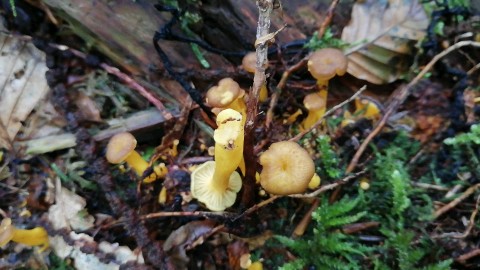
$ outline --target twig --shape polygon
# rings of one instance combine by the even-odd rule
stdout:
[[[455,261],[462,263],[464,263],[468,260],[472,258],[480,255],[480,248],[476,248],[478,249],[474,249],[469,252],[462,255],[456,258]]]
[[[308,129],[298,134],[294,137],[289,140],[290,141],[296,141],[300,140],[303,136],[310,132],[323,122],[324,119],[332,114],[337,110],[353,100],[357,97],[364,91],[367,89],[366,85],[365,85],[359,89],[356,93],[346,100],[338,104],[330,109],[313,125]],[[348,173],[352,171],[347,172]]]
[[[309,209],[305,214],[302,219],[297,225],[294,230],[292,234],[292,237],[296,238],[302,236],[307,228],[311,220],[312,213],[317,209],[320,204],[320,202],[319,198],[315,198],[311,205]]]
[[[270,24],[270,16],[273,10],[274,6],[273,4],[274,0],[258,0],[257,5],[259,12],[259,17],[258,21],[255,46],[256,50],[256,66],[254,78],[253,87],[248,100],[247,107],[247,115],[245,127],[245,132],[244,155],[247,170],[244,182],[241,200],[241,204],[244,206],[250,206],[253,201],[253,197],[255,194],[255,185],[256,159],[254,154],[255,136],[255,132],[258,104],[258,100],[260,89],[266,82],[266,78],[265,71],[268,64],[268,43],[270,42],[269,37],[273,38],[272,34],[269,34]]]
[[[455,232],[451,233],[445,233],[438,236],[434,236],[431,238],[445,238],[449,237],[458,239],[462,239],[467,237],[469,235],[475,224],[475,220],[476,216],[478,213],[480,201],[480,196],[477,196],[477,200],[476,202],[475,209],[473,210],[469,220],[469,223],[465,231],[462,233]]]
[[[324,193],[329,190],[331,190],[337,187],[345,184],[361,175],[363,175],[368,170],[364,169],[363,170],[347,176],[342,179],[338,180],[333,183],[326,185],[321,186],[319,189],[307,194],[301,194],[289,195],[289,197],[296,198],[310,198],[317,197],[319,194]]]
[[[440,191],[447,191],[450,190],[446,187],[441,186],[432,184],[417,182],[411,182],[412,186],[419,187],[417,188],[430,189]]]
[[[401,89],[399,94],[394,98],[388,107],[385,113],[374,129],[361,144],[348,166],[346,170],[347,173],[352,172],[356,166],[360,158],[368,145],[372,140],[381,130],[385,125],[390,117],[398,108],[404,101],[409,95],[413,86],[417,84],[426,74],[439,60],[447,55],[452,52],[462,47],[469,46],[480,47],[480,42],[466,41],[461,41],[454,44],[440,53],[435,56],[422,70],[413,80]]]
[[[318,34],[318,38],[321,39],[323,36],[328,26],[331,22],[334,14],[334,11],[336,7],[339,2],[339,0],[333,0],[330,5],[329,8],[326,13],[326,16],[321,25],[319,28]]]
[[[114,75],[140,94],[156,107],[162,114],[167,121],[173,118],[172,114],[165,108],[162,102],[158,99],[144,87],[134,80],[133,78],[119,70],[118,68],[111,66],[105,63],[101,63],[98,65],[108,73]],[[86,59],[87,55],[84,53],[75,49],[68,47],[64,45],[52,44],[48,44],[51,46],[58,49],[63,51],[68,50],[72,52],[76,56],[83,59]]]
[[[266,115],[266,119],[265,124],[268,130],[273,120],[273,111],[278,101],[278,99],[283,89],[284,88],[289,77],[293,72],[299,69],[307,63],[308,58],[304,56],[304,58],[283,72],[282,76],[280,80],[275,89],[274,93],[272,94],[268,109]]]
[[[186,212],[182,211],[180,212],[160,212],[152,213],[144,215],[141,215],[140,218],[142,220],[150,219],[164,217],[171,217],[190,216],[209,217],[219,217],[230,218],[236,216],[237,216],[237,214],[226,212],[214,212],[202,211]]]
[[[472,186],[469,188],[463,193],[458,197],[442,207],[436,210],[433,216],[435,220],[436,219],[456,206],[465,199],[474,193],[480,186],[480,184],[475,184],[477,185]]]

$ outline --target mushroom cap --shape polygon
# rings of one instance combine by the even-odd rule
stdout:
[[[260,175],[260,185],[269,193],[279,195],[286,195],[302,193],[306,191],[307,187],[315,172],[315,168],[314,163],[307,151],[294,142],[288,141],[280,141],[282,142],[273,143],[260,157],[260,164],[264,167]]]
[[[308,63],[308,69],[312,76],[318,80],[327,81],[337,75],[341,76],[345,74],[347,69],[348,64],[348,60],[341,50],[332,48],[326,48],[315,51],[309,58]]]
[[[256,53],[254,52],[249,52],[243,57],[242,61],[242,65],[243,69],[250,73],[254,73],[256,68]]]
[[[216,121],[218,128],[214,132],[214,139],[217,144],[220,144],[228,149],[235,147],[235,145],[232,145],[239,135],[243,135],[243,131],[242,118],[242,114],[232,109],[226,109],[222,111],[217,115]]]
[[[137,142],[134,136],[130,133],[126,132],[122,132],[113,136],[110,140],[107,146],[106,158],[110,163],[117,164],[123,162],[128,155],[136,148]]]
[[[303,102],[304,106],[309,110],[311,110],[315,111],[320,109],[325,108],[326,104],[326,100],[317,92],[313,93],[312,93],[305,96]]]
[[[12,226],[12,222],[10,218],[6,218],[4,219],[3,219],[0,225],[0,247],[2,247],[12,240],[14,233],[14,226]]]
[[[191,174],[191,193],[194,198],[205,204],[207,208],[213,211],[222,211],[231,206],[235,203],[236,197],[242,186],[242,180],[239,174],[235,170],[230,176],[229,181],[229,185],[226,191],[221,193],[217,192],[212,188],[211,183],[215,169],[215,161],[208,161],[197,167]]]
[[[227,106],[232,103],[236,99],[241,97],[245,94],[244,90],[240,88],[239,84],[230,78],[225,78],[219,81],[218,85],[211,88],[207,91],[206,98],[206,103],[212,107],[223,108]]]

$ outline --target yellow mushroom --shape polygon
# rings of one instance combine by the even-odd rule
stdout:
[[[108,162],[113,164],[117,164],[121,163],[125,161],[135,172],[137,175],[142,176],[145,170],[149,169],[149,163],[144,160],[141,156],[135,149],[137,142],[134,136],[130,133],[126,132],[122,132],[113,136],[110,140],[107,146],[106,158]],[[158,178],[164,176],[166,173],[166,168],[164,163],[163,166],[161,165],[154,167],[154,173],[146,177],[144,180],[145,183],[149,183],[154,181]]]
[[[206,162],[195,169],[191,176],[191,190],[192,196],[205,204],[207,208],[213,211],[222,211],[234,204],[237,192],[241,189],[242,184],[240,175],[235,171],[240,164],[243,155],[244,133],[244,127],[242,123],[242,115],[237,111],[230,109],[226,109],[218,114],[217,119],[218,128],[214,131],[215,149],[215,161]]]
[[[319,86],[328,86],[328,81],[337,75],[342,77],[346,72],[348,64],[348,59],[341,50],[333,48],[325,48],[316,51],[309,57],[308,64],[308,69],[312,76],[316,79]]]
[[[365,97],[355,98],[355,105],[356,109],[354,113],[354,115],[358,115],[364,117],[368,119],[376,119],[380,117],[381,113],[381,106],[376,102],[373,99]]]
[[[40,252],[44,250],[49,247],[49,243],[48,234],[46,230],[42,227],[37,227],[29,230],[23,229],[18,229],[12,225],[12,221],[9,217],[2,220],[0,227],[0,247],[2,247],[11,241],[29,246],[42,246]]]
[[[309,94],[305,97],[303,102],[305,107],[308,111],[307,117],[303,120],[302,125],[302,129],[308,129],[315,124],[318,120],[322,118],[326,111],[326,96],[321,93],[316,92]]]
[[[241,113],[243,123],[246,119],[246,105],[244,99],[245,91],[241,89],[237,82],[230,78],[225,78],[219,81],[218,85],[211,88],[207,91],[206,97],[206,101],[207,105],[214,108],[219,108],[216,110],[211,110],[218,115],[218,112],[224,109],[229,108],[237,111]]]
[[[285,195],[296,194],[305,192],[315,172],[315,168],[314,163],[307,151],[294,142],[288,141],[280,141],[282,142],[273,143],[260,157],[260,163],[263,167],[260,177],[260,185],[269,193],[279,195]]]

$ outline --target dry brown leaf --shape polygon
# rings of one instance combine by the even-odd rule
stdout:
[[[397,79],[405,70],[405,56],[411,55],[412,43],[419,40],[424,37],[429,21],[428,17],[418,0],[367,0],[362,3],[358,2],[354,4],[350,23],[343,29],[342,40],[351,43],[356,43],[361,42],[361,44],[346,51],[349,58],[348,73],[358,78],[377,84],[389,83]]]
[[[1,48],[0,59],[0,83],[2,86],[0,89],[0,148],[4,147],[8,149],[12,149],[15,138],[22,127],[22,121],[25,121],[37,104],[45,97],[49,90],[45,77],[46,67],[44,54],[31,44],[5,35],[0,35],[0,44]]]
[[[215,222],[210,220],[203,220],[201,221],[194,221],[180,227],[177,230],[173,231],[163,244],[163,247],[169,256],[170,261],[179,269],[184,269],[188,263],[189,259],[186,253],[186,249],[195,242],[207,235],[211,232],[214,227]]]
[[[56,184],[56,193],[55,204],[49,207],[48,218],[54,229],[60,229],[64,228],[82,231],[92,228],[94,223],[94,217],[90,215],[85,211],[86,201],[84,198],[65,188],[61,187],[60,181],[57,177]]]

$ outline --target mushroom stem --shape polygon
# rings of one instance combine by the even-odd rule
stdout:
[[[266,84],[263,84],[260,89],[259,97],[259,101],[261,102],[265,102],[268,98],[268,93],[267,89]]]
[[[228,145],[223,145],[220,143],[216,143],[215,148],[215,169],[213,177],[212,184],[213,189],[218,191],[223,192],[228,188],[229,184],[229,178],[232,173],[240,166],[243,159],[243,144],[244,142],[243,127],[241,131],[231,145],[235,145],[230,149],[228,149]]]
[[[141,176],[143,173],[149,166],[148,162],[145,161],[138,152],[134,150],[125,158],[125,160],[130,167],[135,171],[137,175]]]
[[[7,218],[1,221],[0,228],[0,247],[5,245],[11,241],[29,246],[42,246],[41,251],[45,250],[49,245],[48,232],[42,227],[37,227],[29,230],[23,229],[18,229],[11,224],[11,218]]]

